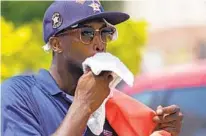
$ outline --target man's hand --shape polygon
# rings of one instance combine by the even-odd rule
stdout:
[[[105,72],[99,73],[101,74],[97,76],[95,75],[90,71],[89,71],[83,75],[79,80],[76,89],[74,99],[74,103],[79,103],[77,104],[82,106],[88,108],[89,112],[92,113],[98,108],[100,107],[100,106],[108,95],[109,95],[110,91],[109,84],[112,80],[111,72]]]
[[[153,118],[154,122],[158,124],[156,130],[164,130],[172,134],[172,136],[178,136],[180,132],[182,124],[183,116],[184,115],[180,112],[180,108],[179,107],[175,105],[173,105],[166,107],[158,106],[156,112],[156,116]]]

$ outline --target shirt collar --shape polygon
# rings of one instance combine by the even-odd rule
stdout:
[[[45,87],[45,91],[46,91],[52,95],[55,95],[60,93],[64,93],[58,86],[56,82],[51,75],[48,70],[44,69],[40,69],[38,74],[36,76],[39,81],[40,79],[40,84],[43,85],[44,89]]]

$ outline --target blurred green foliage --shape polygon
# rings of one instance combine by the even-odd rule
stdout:
[[[11,20],[12,20],[16,26],[19,26],[25,23],[32,22],[30,21],[37,20],[42,20],[44,15],[44,13],[49,5],[53,2],[51,1],[2,1],[2,6],[1,4],[2,10],[2,16],[6,18],[4,19]]]
[[[44,15],[44,13],[48,7],[52,2],[53,1],[2,1],[1,4],[2,10],[1,8],[2,13],[1,14],[4,18],[8,20],[12,20],[14,22],[15,26],[19,26],[25,23],[32,22],[30,21],[37,20],[42,20]],[[111,10],[118,11],[116,10],[121,11],[124,3],[123,1],[101,1],[101,2],[103,6],[106,11],[113,11]]]
[[[109,44],[108,49],[108,51],[120,58],[129,68],[135,75],[138,72],[140,72],[140,67],[142,52],[144,48],[145,43],[147,39],[147,33],[146,28],[147,30],[147,25],[146,21],[142,20],[133,20],[131,19],[119,25],[117,25],[118,33],[118,40],[113,42]]]
[[[3,18],[1,18],[2,37],[1,44],[2,45],[1,50],[1,59],[2,57],[1,66],[1,74],[2,80],[3,80],[11,76],[22,73],[28,71],[35,71],[41,67],[48,68],[51,59],[51,55],[49,55],[42,50],[41,46],[44,45],[41,34],[42,32],[42,26],[40,21],[37,21],[22,25],[18,27],[14,27],[14,23],[7,21]]]
[[[1,55],[2,60],[1,63],[1,73],[2,81],[14,75],[20,74],[29,71],[35,72],[41,68],[49,68],[52,57],[52,53],[45,53],[42,48],[44,44],[42,36],[42,19],[44,12],[46,8],[50,2],[36,2],[39,4],[33,5],[31,3],[35,4],[35,2],[17,2],[11,1],[7,6],[3,5],[3,15],[7,17],[1,17],[1,32],[2,30],[1,39],[1,46],[2,44]],[[141,60],[141,51],[144,46],[147,36],[146,31],[147,25],[145,21],[138,21],[130,19],[124,23],[117,25],[119,36],[118,40],[113,42],[108,45],[108,51],[117,56],[125,63],[134,74],[138,73]],[[39,13],[31,13],[35,11]],[[8,2],[3,2],[5,5]],[[23,3],[28,5],[22,5]],[[13,10],[12,7],[16,7]],[[5,13],[7,9],[8,13]],[[35,8],[35,6],[38,7],[40,8]],[[23,10],[28,9],[25,11]]]

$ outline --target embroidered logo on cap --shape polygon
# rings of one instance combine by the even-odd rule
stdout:
[[[88,6],[92,7],[94,12],[101,11],[100,8],[100,2],[97,0],[95,3],[95,0],[93,0],[91,4]]]
[[[63,21],[62,17],[61,16],[58,12],[55,12],[52,16],[52,26],[53,28],[57,28],[61,26]]]

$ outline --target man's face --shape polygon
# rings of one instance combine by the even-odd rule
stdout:
[[[62,46],[62,54],[66,60],[67,60],[71,63],[73,63],[78,66],[81,67],[82,62],[88,57],[92,56],[97,53],[100,52],[106,52],[106,46],[105,37],[100,35],[104,35],[104,31],[106,34],[108,30],[109,32],[111,28],[106,27],[106,23],[97,21],[93,21],[88,23],[83,24],[83,26],[79,28],[76,28],[72,30],[68,30],[64,33],[67,33],[59,37],[61,46]],[[102,32],[103,34],[99,33]],[[97,30],[96,32],[94,31]]]

